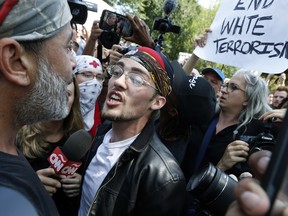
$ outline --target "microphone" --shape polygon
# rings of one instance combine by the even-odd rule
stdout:
[[[53,152],[52,152],[48,158],[48,160],[51,166],[55,171],[58,174],[69,176],[73,175],[82,164],[79,160],[86,154],[90,147],[90,145],[92,141],[91,137],[89,133],[83,129],[81,129],[72,134],[67,140],[63,146],[64,147],[56,147]]]
[[[165,0],[163,6],[163,10],[165,14],[165,15],[169,16],[176,7],[177,5],[177,0]]]

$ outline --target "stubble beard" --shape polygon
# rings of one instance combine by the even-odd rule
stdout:
[[[107,105],[104,105],[101,115],[102,118],[112,121],[118,122],[122,122],[131,121],[137,119],[138,116],[135,115],[135,113],[129,113],[131,112],[124,113],[122,112],[118,114],[118,113],[113,112],[113,110],[109,110],[109,108],[105,107]]]
[[[55,72],[46,59],[42,57],[37,57],[38,72],[38,76],[34,86],[27,95],[27,97],[23,98],[18,104],[16,108],[17,116],[17,120],[16,124],[19,126],[30,124],[41,121],[45,121],[54,120],[64,119],[69,113],[68,108],[67,87],[67,83]]]
[[[129,112],[127,110],[123,112],[123,110],[117,113],[112,110],[109,109],[109,106],[108,108],[106,104],[104,101],[104,105],[101,113],[101,117],[104,119],[111,120],[109,121],[122,122],[120,121],[124,122],[131,121],[141,118],[145,113],[138,113],[132,110],[133,111]],[[157,95],[156,93],[151,96],[152,97],[148,100],[149,102],[152,101]]]

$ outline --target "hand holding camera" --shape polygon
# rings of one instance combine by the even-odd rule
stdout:
[[[137,16],[132,17],[131,15],[127,15],[127,17],[129,20],[131,24],[133,29],[133,35],[127,38],[126,39],[137,44],[141,46],[145,46],[153,49],[155,45],[154,41],[151,36],[150,34],[150,30],[146,23]]]
[[[234,141],[228,145],[220,161],[218,162],[217,167],[218,167],[223,171],[225,171],[231,168],[237,163],[241,162],[245,162],[247,160],[249,149],[249,144],[243,141],[239,140],[236,140]]]
[[[104,30],[99,39],[106,48],[111,49],[114,44],[119,44],[121,37],[128,41],[135,43],[141,46],[145,46],[147,47],[154,48],[155,45],[154,41],[150,35],[150,30],[146,23],[137,16],[132,17],[131,15],[127,14],[126,16],[113,12],[106,10],[104,10],[101,17],[100,24],[100,28]]]

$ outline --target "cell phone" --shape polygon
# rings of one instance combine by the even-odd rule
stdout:
[[[280,129],[278,139],[273,149],[272,155],[266,171],[261,181],[261,185],[266,192],[270,200],[271,205],[269,210],[266,215],[271,215],[276,198],[282,201],[287,204],[288,202],[288,111],[285,116]]]
[[[121,37],[128,37],[132,36],[133,32],[132,26],[130,22],[127,17],[118,13],[111,11],[107,10],[103,10],[100,20],[99,27],[105,31],[115,32],[116,33]]]

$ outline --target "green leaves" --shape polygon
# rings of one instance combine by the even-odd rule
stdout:
[[[215,7],[212,9],[206,9],[201,7],[196,0],[178,0],[177,8],[173,11],[170,17],[172,24],[180,26],[181,28],[180,34],[168,33],[164,34],[163,48],[165,54],[169,56],[170,60],[178,59],[179,52],[186,52],[191,53],[195,49],[194,42],[194,38],[204,32],[204,30],[210,26],[219,7]],[[109,0],[114,4],[120,5],[123,13],[129,13],[137,16],[144,20],[151,30],[152,39],[157,39],[159,35],[159,31],[152,31],[153,22],[156,17],[164,18],[163,7],[164,0]],[[199,59],[197,63],[196,67],[200,72],[203,68],[210,67],[217,67],[224,70],[225,74],[229,76],[231,73],[235,72],[235,68],[209,62]]]

